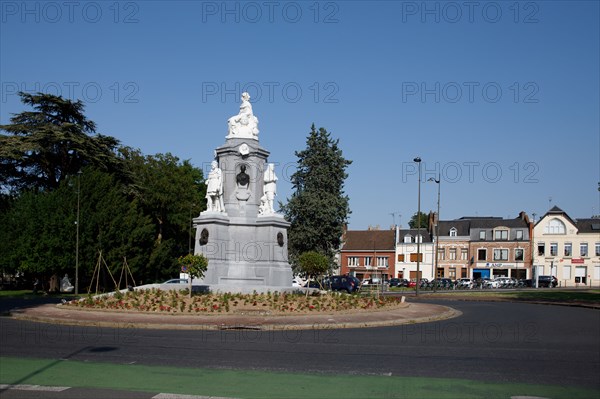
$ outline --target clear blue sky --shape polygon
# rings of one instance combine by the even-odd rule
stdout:
[[[576,218],[600,213],[600,122],[599,1],[461,2],[272,1],[268,2],[132,1],[21,2],[1,0],[0,5],[0,123],[6,124],[11,114],[24,110],[15,92],[41,90],[87,101],[87,115],[98,124],[98,130],[146,153],[170,152],[205,169],[212,159],[214,148],[224,143],[227,117],[237,114],[241,89],[250,91],[255,114],[260,119],[260,144],[271,152],[270,161],[277,164],[279,200],[285,202],[292,190],[288,177],[293,171],[294,151],[303,149],[311,123],[327,128],[338,139],[346,157],[352,161],[346,186],[352,211],[349,228],[362,229],[371,225],[390,226],[397,211],[396,221],[405,226],[417,207],[417,180],[412,159],[419,155],[423,159],[422,211],[436,209],[436,185],[425,180],[441,171],[443,220],[468,215],[516,217],[520,210],[540,215],[556,204]]]

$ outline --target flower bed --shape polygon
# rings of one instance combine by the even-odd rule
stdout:
[[[260,294],[235,294],[227,293],[194,295],[190,299],[186,290],[180,291],[164,291],[156,289],[146,290],[131,291],[123,294],[118,292],[111,296],[89,297],[81,300],[67,302],[65,306],[89,309],[101,309],[117,311],[130,311],[175,314],[262,314],[269,315],[302,314],[340,312],[349,312],[391,309],[403,306],[399,297],[371,297],[334,293],[319,295],[307,296],[303,294],[294,294],[277,292]]]

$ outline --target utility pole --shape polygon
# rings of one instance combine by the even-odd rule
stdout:
[[[78,271],[79,267],[79,243],[80,221],[80,177],[82,173],[81,170],[77,172],[77,203],[76,226],[76,247],[75,282],[75,295],[79,295],[79,275]]]

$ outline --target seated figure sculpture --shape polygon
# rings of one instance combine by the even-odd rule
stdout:
[[[240,109],[239,114],[228,119],[228,134],[227,138],[247,138],[258,139],[258,118],[253,115],[252,106],[250,102],[250,96],[247,92],[243,92],[241,98],[242,102],[240,105]]]

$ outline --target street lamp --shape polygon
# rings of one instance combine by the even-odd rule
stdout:
[[[76,226],[76,254],[75,277],[75,295],[79,295],[79,277],[78,273],[79,263],[79,248],[80,214],[80,177],[82,172],[81,170],[77,172],[77,203]]]
[[[437,281],[437,272],[439,264],[438,265],[439,257],[439,233],[440,211],[440,200],[441,178],[439,174],[437,179],[432,177],[427,180],[437,183],[438,187],[437,200],[437,209],[436,230],[436,234],[435,257],[435,269],[434,278],[435,276],[434,283],[434,292],[436,291]]]
[[[417,157],[412,160],[418,164],[418,200],[417,223],[417,270],[416,274],[417,276],[417,280],[415,296],[419,296],[419,286],[421,278],[420,277],[420,201],[421,179],[421,157]]]

